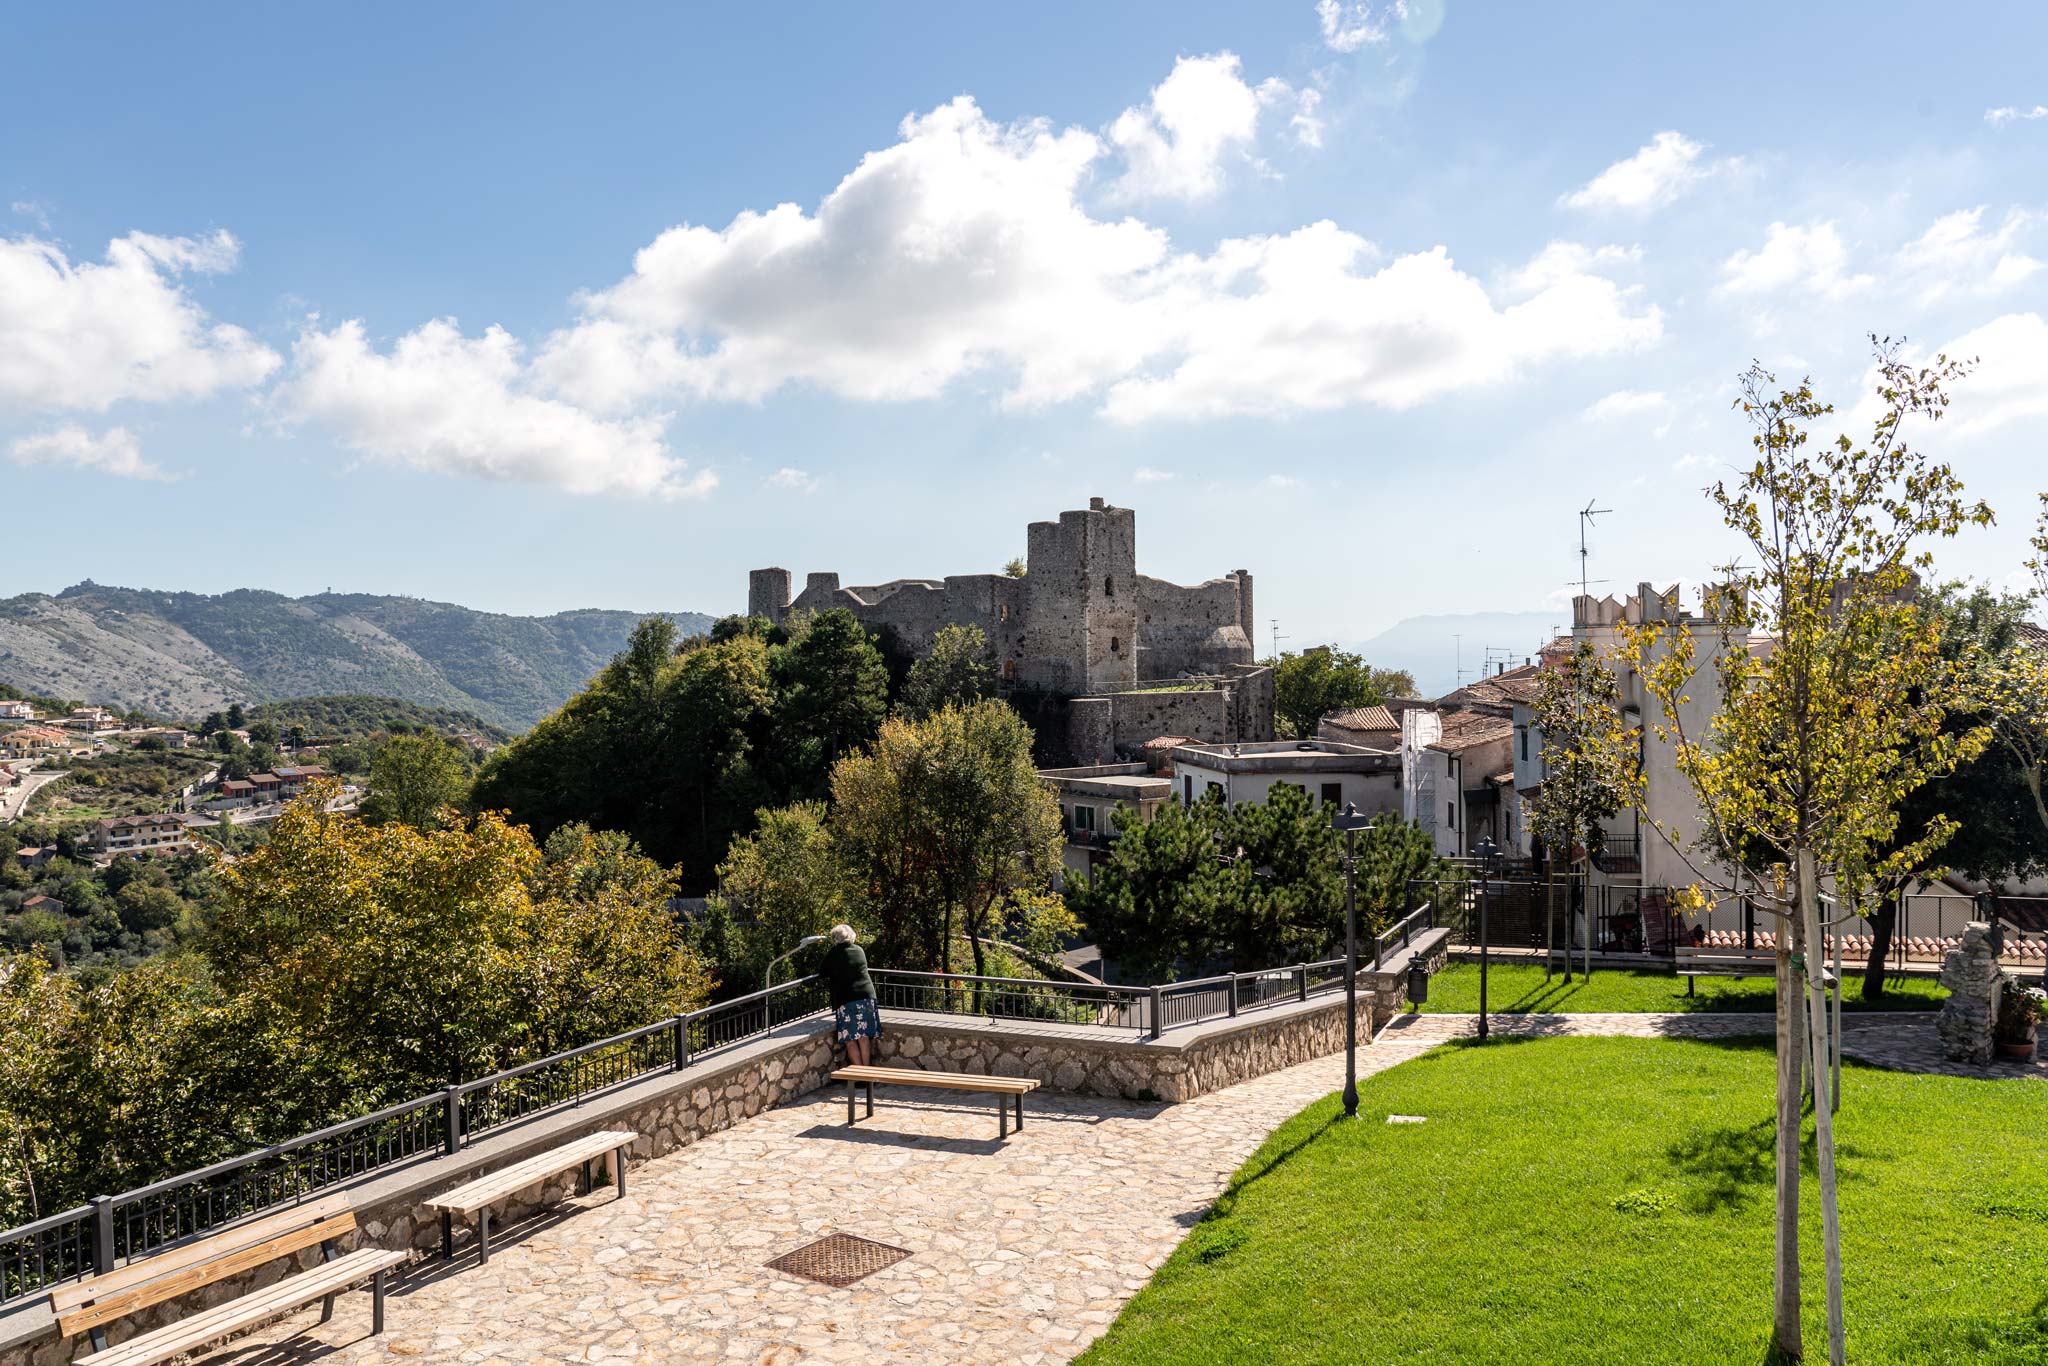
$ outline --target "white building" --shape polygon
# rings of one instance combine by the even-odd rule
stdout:
[[[1181,745],[1172,751],[1174,795],[1184,804],[1192,804],[1214,791],[1227,803],[1263,803],[1276,785],[1291,785],[1303,790],[1316,807],[1354,805],[1362,815],[1400,809],[1400,753],[1320,740]]]
[[[1138,820],[1149,823],[1171,795],[1171,780],[1146,763],[1132,762],[1039,771],[1038,777],[1052,790],[1060,807],[1066,837],[1062,860],[1069,873],[1090,876],[1094,867],[1104,860],[1116,832],[1113,813],[1119,806],[1134,812]]]
[[[1511,717],[1490,704],[1483,710],[1473,707],[1455,710],[1409,709],[1402,714],[1401,815],[1432,835],[1438,853],[1448,857],[1470,856],[1489,838],[1501,851],[1510,851],[1519,819],[1510,744],[1514,729]]]
[[[118,854],[167,849],[183,848],[191,843],[185,822],[174,813],[102,818],[94,826],[94,842],[97,852]]]

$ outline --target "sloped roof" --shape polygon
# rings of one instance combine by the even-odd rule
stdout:
[[[1384,705],[1369,706],[1327,713],[1322,719],[1322,724],[1349,731],[1395,731],[1400,728],[1399,723],[1391,711]]]
[[[1508,718],[1481,712],[1450,712],[1443,715],[1441,736],[1426,748],[1454,753],[1490,742],[1507,740],[1513,733],[1513,722]]]

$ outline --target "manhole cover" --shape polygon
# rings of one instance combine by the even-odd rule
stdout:
[[[851,1285],[910,1256],[909,1251],[856,1236],[834,1233],[765,1263],[769,1268],[841,1288]]]

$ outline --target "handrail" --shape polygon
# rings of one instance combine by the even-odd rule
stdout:
[[[113,1198],[116,1205],[128,1203],[199,1181],[226,1174],[265,1159],[283,1155],[331,1138],[429,1106],[442,1103],[443,1097],[438,1092],[397,1103],[366,1115],[343,1121],[243,1154],[121,1193]]]
[[[1374,971],[1379,971],[1383,963],[1388,941],[1399,932],[1404,949],[1410,944],[1415,923],[1424,916],[1430,917],[1430,925],[1434,926],[1434,907],[1432,902],[1425,902],[1388,929],[1375,937]]]

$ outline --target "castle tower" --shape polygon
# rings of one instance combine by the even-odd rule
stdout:
[[[1097,496],[1086,510],[1062,512],[1058,523],[1034,522],[1028,529],[1026,590],[1027,626],[1023,678],[1063,691],[1082,691],[1138,681],[1142,670],[1137,643],[1139,615],[1135,555],[1135,516],[1131,509],[1110,507]]]
[[[790,602],[791,572],[782,568],[762,568],[749,572],[748,616],[764,618],[778,625],[782,622]]]

